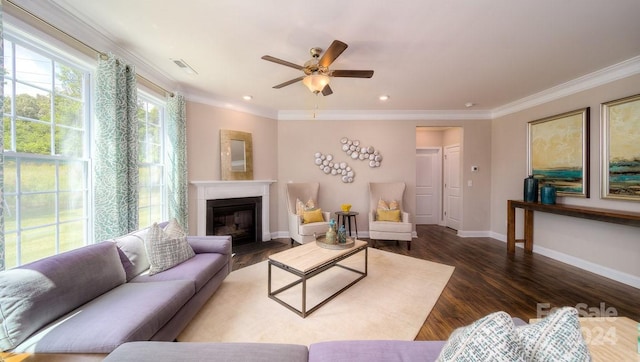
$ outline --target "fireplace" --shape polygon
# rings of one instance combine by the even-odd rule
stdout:
[[[237,246],[262,241],[262,197],[243,197],[239,198],[231,198],[207,200],[206,219],[206,235],[228,235],[232,236],[232,242],[233,246]]]
[[[232,181],[190,181],[190,196],[195,198],[193,206],[190,210],[193,214],[193,218],[195,225],[190,224],[197,236],[203,236],[207,235],[207,215],[208,201],[216,200],[242,198],[251,197],[260,197],[262,206],[260,211],[261,219],[261,234],[258,232],[257,240],[267,241],[271,239],[269,211],[270,205],[270,186],[276,180],[254,180]]]

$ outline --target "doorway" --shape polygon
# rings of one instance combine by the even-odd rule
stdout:
[[[415,220],[416,224],[434,224],[446,226],[458,231],[462,225],[463,206],[462,173],[462,139],[463,131],[462,127],[425,127],[416,127],[416,215]]]
[[[435,224],[442,225],[442,177],[442,148],[438,147],[431,147],[429,148],[420,148],[416,150],[416,215],[415,220],[416,224]]]

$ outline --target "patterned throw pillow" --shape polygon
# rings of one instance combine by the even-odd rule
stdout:
[[[145,246],[149,260],[150,266],[149,275],[153,275],[165,270],[169,269],[189,259],[196,255],[186,239],[186,234],[174,218],[169,223],[164,230],[155,223],[150,227],[145,240]]]
[[[524,354],[520,345],[519,341],[512,318],[506,312],[496,312],[482,318],[468,326],[456,329],[445,344],[437,360],[442,361],[524,361]]]
[[[389,210],[390,209],[389,206],[386,201],[384,201],[381,197],[378,202],[377,209]]]
[[[300,199],[296,199],[296,215],[301,216],[303,215],[304,211],[310,211],[316,209],[315,202],[313,199],[309,199],[306,204],[301,201]]]
[[[399,203],[395,200],[393,200],[389,202],[389,209],[392,210],[399,210]]]
[[[582,334],[578,318],[578,313],[576,309],[572,307],[564,307],[558,309],[545,318],[536,323],[515,328],[519,336],[527,361],[590,361],[591,359],[588,348]]]

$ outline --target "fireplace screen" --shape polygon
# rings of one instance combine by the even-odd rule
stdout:
[[[206,235],[228,235],[232,236],[232,244],[235,246],[262,241],[261,233],[262,234],[261,218],[262,202],[261,197],[247,197],[243,198],[235,198],[207,200],[207,214]]]

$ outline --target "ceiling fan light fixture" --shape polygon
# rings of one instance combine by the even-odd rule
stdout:
[[[329,76],[322,74],[312,74],[304,77],[302,81],[305,86],[313,93],[319,93],[329,84],[330,78]]]

